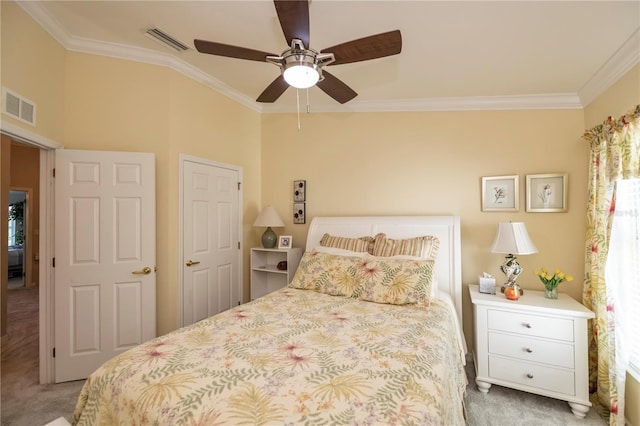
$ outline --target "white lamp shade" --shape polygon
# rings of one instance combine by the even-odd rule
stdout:
[[[284,227],[285,225],[274,208],[270,206],[266,206],[260,213],[252,226],[271,227]]]
[[[518,255],[525,255],[539,252],[529,236],[524,223],[520,222],[508,222],[506,223],[499,223],[498,231],[491,250],[494,253],[502,253]]]

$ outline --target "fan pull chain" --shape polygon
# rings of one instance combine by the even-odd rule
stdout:
[[[310,112],[310,93],[309,88],[306,89],[307,95],[307,102],[306,107],[307,105],[306,111],[308,115]]]
[[[300,110],[299,93],[299,89],[296,89],[296,93],[297,109],[297,126],[299,132],[301,128],[300,123]]]

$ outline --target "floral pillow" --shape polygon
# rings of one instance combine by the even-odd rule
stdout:
[[[365,252],[372,253],[373,248],[374,238],[370,236],[366,236],[355,238],[333,236],[327,233],[325,233],[321,239],[320,244],[322,246],[337,248],[357,252]]]
[[[424,236],[406,239],[388,239],[384,233],[380,233],[375,236],[372,254],[379,257],[387,257],[401,255],[406,255],[415,256],[424,259],[436,259],[439,246],[439,239],[434,236]]]
[[[434,259],[409,259],[366,256],[362,262],[363,284],[355,295],[358,299],[380,303],[400,305],[409,304],[428,306],[432,292],[432,287],[434,283]]]
[[[362,256],[346,256],[312,251],[304,253],[297,270],[289,286],[293,288],[313,290],[332,295],[350,297],[352,297],[357,289],[361,286],[362,276],[360,272],[360,266],[362,263]]]
[[[363,257],[355,256],[345,256],[311,251],[304,254],[289,287],[316,291],[332,295],[357,298],[362,300],[380,303],[401,305],[405,304],[428,305],[434,280],[434,260],[430,259],[383,258],[367,255]]]

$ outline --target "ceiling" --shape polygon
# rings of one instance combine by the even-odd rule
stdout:
[[[272,1],[23,1],[17,2],[68,50],[95,53],[169,66],[260,112],[297,111],[297,93],[302,111],[309,102],[311,111],[383,111],[548,108],[583,108],[640,60],[640,1],[365,1],[310,0],[310,48],[317,50],[362,37],[397,29],[402,32],[403,48],[399,55],[351,64],[330,66],[326,69],[359,93],[354,100],[341,105],[317,88],[301,91],[290,88],[273,104],[256,103],[255,99],[280,73],[273,64],[200,54],[193,47],[193,40],[197,38],[279,54],[287,47]],[[178,54],[143,34],[149,27],[158,27],[192,48]]]

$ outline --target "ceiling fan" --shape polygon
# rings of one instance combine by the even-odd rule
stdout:
[[[325,66],[351,63],[394,55],[401,52],[402,40],[400,30],[395,30],[354,40],[327,48],[319,52],[309,48],[309,4],[307,0],[273,0],[283,33],[290,47],[278,55],[266,52],[204,40],[195,39],[194,43],[198,52],[240,59],[271,63],[280,67],[281,73],[257,98],[258,102],[271,103],[276,101],[290,85],[302,89],[316,85],[327,94],[340,103],[345,103],[357,96],[356,92],[338,78],[323,69]]]

